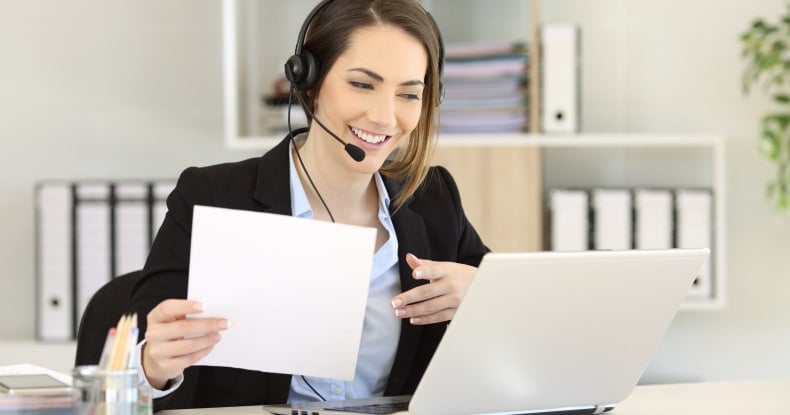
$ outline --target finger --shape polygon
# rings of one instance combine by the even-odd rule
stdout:
[[[169,360],[179,359],[188,356],[205,349],[213,348],[221,339],[220,333],[212,333],[201,336],[175,340],[166,342],[150,343],[146,345],[149,355],[159,363],[165,362]]]
[[[161,302],[149,312],[147,319],[148,323],[167,322],[183,319],[187,314],[196,314],[203,311],[203,304],[197,301],[181,299],[169,299]]]
[[[439,312],[433,314],[410,318],[410,323],[414,325],[424,325],[437,323],[451,320],[454,316],[456,309],[446,309]]]
[[[156,323],[152,324],[149,320],[145,335],[146,340],[150,342],[156,342],[169,341],[186,337],[197,337],[201,335],[213,333],[227,329],[230,325],[229,320],[222,318],[192,318],[162,323]]]
[[[186,368],[194,364],[207,355],[220,340],[221,336],[217,333],[214,334],[172,342],[164,343],[149,343],[145,345],[143,362],[147,377],[151,378],[152,376],[164,380],[173,378],[179,375]]]
[[[406,261],[409,266],[413,269],[417,268],[423,264],[423,261],[410,252],[406,256]]]
[[[412,277],[416,279],[424,279],[432,274],[430,267],[432,263],[432,261],[420,259],[413,254],[410,253],[406,255],[406,261],[408,265],[412,268]]]
[[[212,348],[206,348],[191,354],[168,360],[160,369],[159,374],[160,372],[165,379],[172,379],[183,373],[184,370],[198,362],[211,352]]]
[[[394,309],[403,308],[413,304],[422,302],[448,293],[448,287],[444,284],[440,284],[425,284],[411,289],[400,294],[393,298],[392,305]]]
[[[429,300],[398,308],[394,310],[395,316],[399,318],[410,318],[426,316],[441,312],[448,309],[452,309],[457,306],[451,298],[447,296],[439,296]]]

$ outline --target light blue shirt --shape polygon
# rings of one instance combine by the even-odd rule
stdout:
[[[383,395],[395,357],[400,333],[400,320],[396,318],[390,304],[391,299],[400,292],[400,279],[398,269],[398,242],[389,213],[390,199],[380,175],[374,175],[379,197],[378,210],[378,219],[389,235],[383,246],[375,252],[372,266],[370,284],[355,376],[352,381],[347,381],[306,376],[307,381],[327,400],[337,400],[363,398]],[[290,162],[290,183],[292,216],[304,218],[314,218],[304,189],[295,168],[292,152],[289,152]],[[310,388],[298,374],[293,374],[288,400],[290,403],[322,400]],[[321,353],[319,340],[316,344],[316,353]],[[333,356],[326,356],[327,360]]]

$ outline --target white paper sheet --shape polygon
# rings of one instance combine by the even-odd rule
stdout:
[[[221,316],[231,320],[231,327],[221,333],[222,339],[207,357],[197,364],[233,367],[277,373],[299,374],[348,380],[353,379],[358,354],[375,245],[375,229],[256,212],[196,206],[194,211],[188,298],[203,302],[206,311],[199,316]]]

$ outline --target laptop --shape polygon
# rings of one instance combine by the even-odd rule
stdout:
[[[640,378],[708,255],[709,249],[653,250],[510,253],[489,253],[483,259],[472,283],[436,351],[413,396],[264,406],[268,412],[285,415],[315,415],[367,413],[423,415],[564,413],[569,414],[592,414],[608,411],[630,394]]]

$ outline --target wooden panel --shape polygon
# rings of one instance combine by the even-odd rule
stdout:
[[[433,163],[447,167],[457,181],[466,213],[486,244],[495,252],[534,251],[542,249],[542,188],[540,148],[531,146],[447,146],[443,148],[440,144]]]

